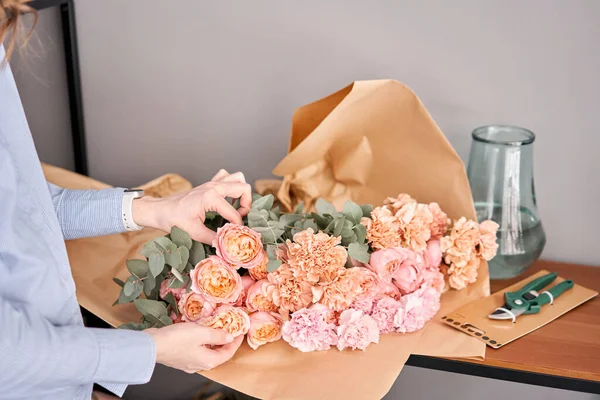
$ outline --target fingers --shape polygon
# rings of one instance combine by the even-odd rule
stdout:
[[[235,182],[229,183],[222,183],[215,186],[215,188],[220,196],[225,197],[240,198],[240,209],[239,214],[245,215],[251,208],[252,202],[251,186],[246,183]]]
[[[199,337],[201,344],[208,345],[224,345],[231,344],[235,339],[226,331],[222,329],[214,329],[206,327],[202,327],[202,333]]]
[[[226,170],[222,169],[210,180],[213,182],[233,182],[246,183],[245,177],[243,173],[242,172],[238,172],[231,174],[229,174]]]
[[[214,182],[220,181],[223,178],[229,175],[229,174],[226,170],[222,169],[210,180]]]
[[[193,240],[206,244],[211,245],[216,238],[216,232],[208,228],[204,225],[200,219],[197,219],[193,226],[186,228],[186,230]]]
[[[211,350],[211,358],[214,357],[212,364],[219,365],[229,360],[234,355],[241,345],[244,339],[244,335],[240,335],[235,338],[232,342]]]
[[[238,211],[229,203],[223,198],[216,198],[214,202],[215,211],[228,221],[235,224],[242,224],[242,217]]]

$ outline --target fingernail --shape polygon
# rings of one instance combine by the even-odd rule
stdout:
[[[234,338],[231,334],[227,334],[225,338],[225,339],[227,342],[231,342],[235,339]]]

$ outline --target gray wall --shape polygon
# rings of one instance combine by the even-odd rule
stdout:
[[[467,159],[472,127],[490,123],[507,123],[525,126],[538,133],[535,156],[536,190],[549,241],[543,257],[599,265],[600,260],[593,249],[600,238],[595,222],[600,220],[600,183],[596,174],[597,110],[600,105],[600,24],[600,3],[596,0],[462,1],[306,1],[298,3],[265,0],[206,2],[180,0],[168,3],[156,0],[76,1],[91,176],[116,185],[133,186],[168,172],[178,172],[199,185],[220,167],[244,171],[250,179],[266,177],[286,152],[292,110],[359,79],[395,78],[413,87],[463,158]],[[72,168],[65,83],[57,12],[44,11],[38,29],[40,56],[16,74],[41,159],[54,164]],[[411,368],[407,366],[388,398],[433,399],[448,393],[466,399],[518,397],[536,399],[590,399],[598,397]]]

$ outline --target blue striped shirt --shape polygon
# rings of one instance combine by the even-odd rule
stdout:
[[[151,336],[144,332],[109,329],[84,328],[77,300],[64,240],[117,233],[125,231],[121,217],[123,189],[87,190],[68,190],[46,183],[11,71],[8,66],[0,70],[0,399],[90,399],[93,383],[98,383],[120,396],[128,384],[145,383],[151,378],[155,363],[155,344]],[[0,60],[4,58],[4,49],[0,44]]]

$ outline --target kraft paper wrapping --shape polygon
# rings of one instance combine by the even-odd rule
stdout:
[[[275,174],[283,177],[283,181],[258,181],[255,190],[264,193],[274,193],[283,207],[290,209],[301,201],[310,207],[318,197],[326,198],[340,209],[347,198],[362,203],[381,204],[384,198],[406,192],[421,202],[438,202],[451,218],[475,217],[470,190],[462,162],[415,94],[401,83],[389,80],[357,82],[321,100],[298,109],[293,117],[289,153],[274,170]],[[381,399],[393,384],[410,354],[483,359],[485,350],[484,344],[441,323],[440,317],[467,303],[489,295],[488,269],[485,263],[480,269],[478,281],[461,292],[451,291],[443,295],[441,312],[420,331],[412,334],[396,334],[382,335],[379,345],[372,345],[365,351],[337,351],[302,353],[281,341],[264,346],[253,352],[245,343],[230,361],[202,375],[260,399]],[[132,305],[111,306],[121,290],[111,279],[115,276],[125,279],[127,275],[125,260],[137,257],[137,252],[145,242],[164,233],[150,230],[66,242],[80,305],[114,326],[139,319],[139,315]],[[62,170],[45,166],[48,180],[64,187],[75,188],[100,188],[108,185]],[[189,182],[175,175],[168,175],[146,185],[147,190],[162,185],[159,196],[190,188]]]

